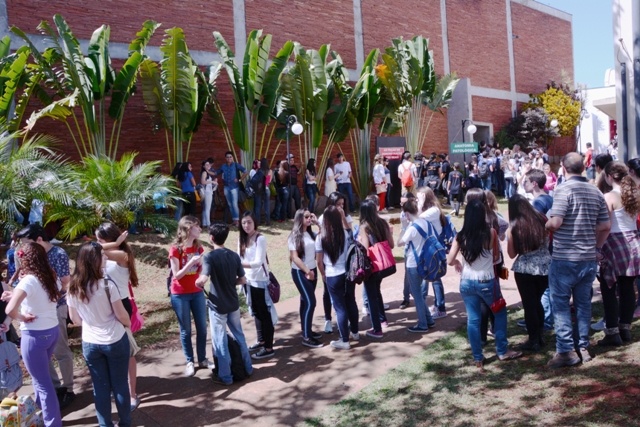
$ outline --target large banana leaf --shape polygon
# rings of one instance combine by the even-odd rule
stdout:
[[[9,57],[3,57],[5,60],[2,69],[0,69],[0,81],[2,85],[0,89],[0,116],[7,122],[10,118],[8,116],[17,90],[26,68],[27,61],[29,56],[29,49],[26,45],[17,50],[14,54]]]
[[[286,66],[294,48],[294,43],[288,40],[274,57],[265,77],[262,91],[263,99],[258,113],[259,121],[265,124],[269,122],[273,114],[276,103],[279,84],[279,78]]]

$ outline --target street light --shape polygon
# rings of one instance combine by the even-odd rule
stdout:
[[[298,121],[296,115],[289,115],[286,120],[286,149],[287,153],[286,158],[288,165],[290,160],[290,130],[294,135],[299,135],[303,132],[304,128]],[[288,185],[291,186],[291,174],[289,170],[289,181]]]
[[[462,122],[462,141],[464,144],[465,140],[465,131],[471,134],[473,139],[473,135],[477,132],[477,128],[475,124],[474,125],[471,119],[463,119]],[[464,153],[463,151],[463,160],[466,165],[466,149]],[[468,127],[467,125],[466,131],[465,129],[465,125],[468,121],[469,125]]]

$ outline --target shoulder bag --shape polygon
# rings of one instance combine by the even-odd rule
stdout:
[[[140,348],[137,344],[134,337],[130,327],[125,327],[125,332],[127,336],[130,346],[130,357],[134,357],[140,350]],[[106,281],[114,281],[108,277],[105,277],[104,281],[105,289],[106,294],[108,298],[109,304],[111,307],[111,295]]]

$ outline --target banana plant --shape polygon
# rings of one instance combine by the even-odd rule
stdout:
[[[246,165],[267,153],[277,124],[274,120],[273,113],[276,102],[280,76],[288,62],[294,47],[292,41],[287,41],[271,60],[270,66],[269,59],[272,37],[269,33],[263,36],[262,30],[252,30],[248,36],[243,61],[242,74],[235,61],[235,56],[219,31],[213,33],[216,47],[222,59],[222,64],[228,74],[234,98],[234,111],[231,134],[236,145],[241,151],[241,162]],[[211,68],[209,82],[214,85],[219,71],[215,66]],[[259,124],[263,124],[262,133],[259,132]],[[223,118],[221,114],[215,114],[215,118]]]
[[[7,125],[6,129],[10,132],[16,131],[15,126],[9,126],[13,121],[13,108],[15,105],[15,99],[19,89],[23,84],[24,76],[26,71],[30,50],[28,46],[23,46],[17,49],[15,53],[11,54],[10,43],[10,36],[5,36],[0,41],[0,121]]]
[[[305,162],[310,158],[316,158],[318,148],[323,140],[324,118],[329,106],[328,80],[326,68],[326,63],[329,51],[329,45],[323,45],[317,50],[305,50],[297,41],[294,45],[294,52],[295,58],[293,66],[284,70],[280,77],[280,87],[279,96],[276,108],[278,117],[283,121],[291,114],[295,114],[298,120],[304,126],[304,131],[298,138],[301,154]]]
[[[442,114],[444,109],[448,107],[454,90],[459,80],[454,73],[439,78],[435,72],[432,51],[429,51],[429,40],[421,36],[417,36],[412,39],[406,41],[401,38],[393,39],[391,47],[387,48],[382,56],[382,64],[376,68],[377,75],[384,87],[383,97],[386,108],[394,110],[383,123],[382,132],[389,134],[399,131],[406,139],[407,149],[413,153],[422,151],[431,120],[436,113]]]
[[[41,54],[28,36],[15,26],[10,30],[27,43],[34,63],[27,68],[29,75],[24,94],[16,107],[17,114],[22,114],[34,92],[44,105],[40,110],[34,111],[27,126],[30,131],[39,119],[46,117],[65,122],[81,157],[91,154],[115,157],[126,103],[134,92],[137,72],[145,56],[144,50],[159,24],[153,21],[146,21],[129,46],[129,57],[118,74],[112,67],[109,52],[110,26],[103,25],[94,31],[90,40],[86,56],[68,24],[61,15],[54,15],[54,28],[45,20],[37,27],[45,36],[49,47]],[[108,116],[113,120],[109,137],[107,129]],[[77,117],[76,106],[81,110],[81,120]]]
[[[143,97],[147,111],[151,113],[156,129],[164,129],[169,165],[188,159],[191,141],[200,124],[208,99],[208,92],[206,78],[203,73],[199,70],[188,49],[184,33],[181,28],[174,27],[165,31],[166,35],[162,43],[161,50],[163,57],[159,64],[149,59],[145,59],[140,66],[140,72]],[[187,143],[186,154],[184,150],[184,143]]]

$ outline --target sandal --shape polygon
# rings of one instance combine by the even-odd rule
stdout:
[[[501,355],[498,355],[498,359],[501,361],[507,361],[516,359],[522,356],[524,354],[520,351],[508,350],[505,354]]]

